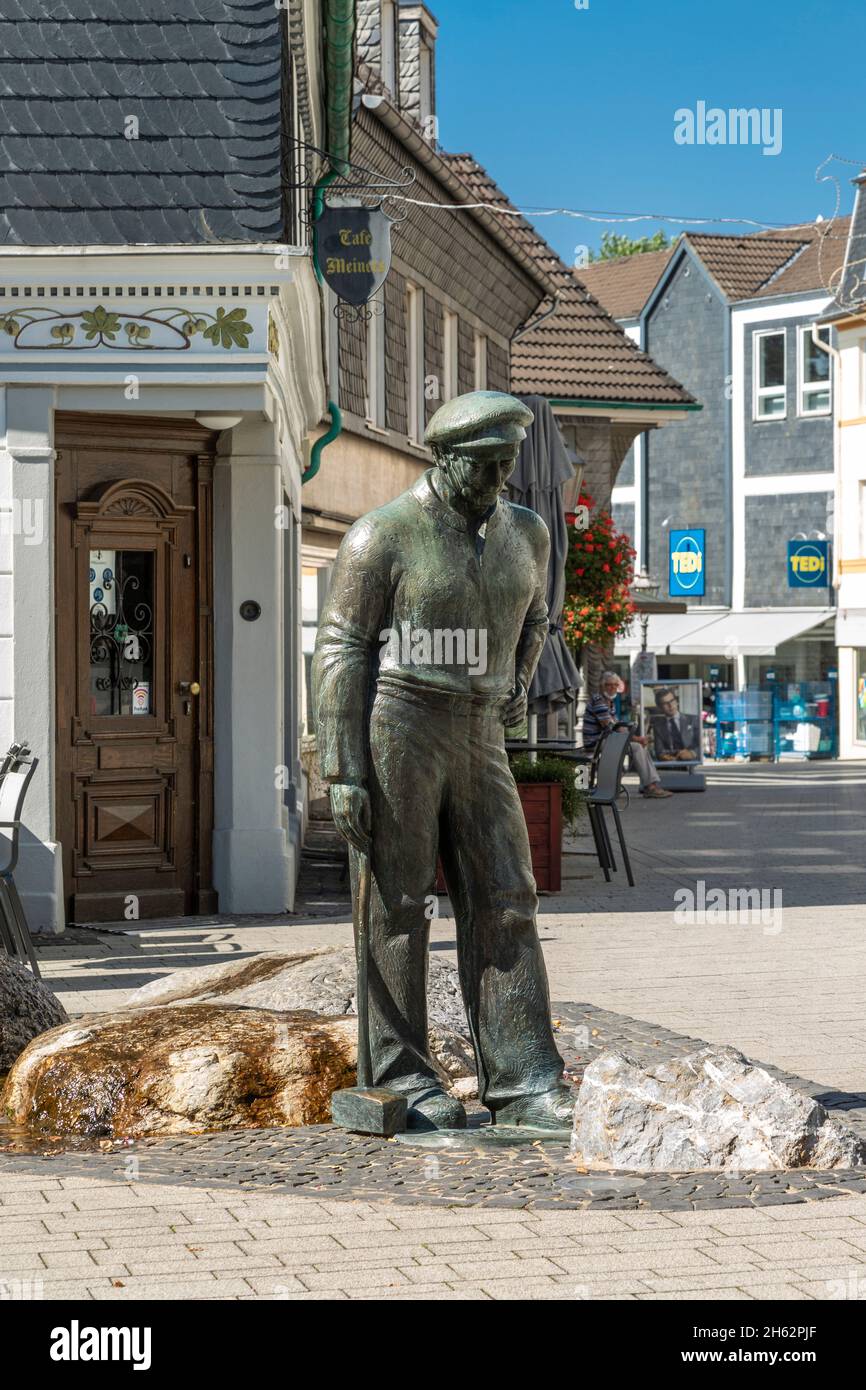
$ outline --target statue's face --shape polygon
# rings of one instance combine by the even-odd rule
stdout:
[[[504,445],[501,450],[477,456],[467,453],[450,455],[441,459],[439,465],[466,506],[474,511],[483,512],[493,506],[515,466],[520,446]]]

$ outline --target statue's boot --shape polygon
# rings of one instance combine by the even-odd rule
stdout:
[[[442,1089],[435,1086],[408,1098],[407,1128],[411,1130],[422,1130],[461,1129],[466,1127],[466,1113],[462,1104],[456,1099],[450,1096]]]
[[[570,1087],[562,1085],[543,1093],[521,1097],[495,1110],[494,1123],[506,1125],[523,1125],[544,1129],[557,1129],[570,1128],[572,1124],[576,1097]]]

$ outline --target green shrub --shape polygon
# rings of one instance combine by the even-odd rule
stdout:
[[[564,824],[568,829],[573,829],[585,803],[586,791],[576,785],[575,778],[578,765],[567,759],[548,754],[539,754],[536,761],[532,761],[530,755],[525,753],[514,753],[509,759],[512,772],[517,783],[541,783],[558,782],[562,788],[562,811]]]

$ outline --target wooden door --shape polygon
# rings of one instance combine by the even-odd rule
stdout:
[[[217,904],[211,881],[211,844],[213,815],[211,491],[214,437],[194,422],[59,414],[56,423],[57,448],[55,558],[57,819],[69,920],[81,922],[160,917],[215,911]]]

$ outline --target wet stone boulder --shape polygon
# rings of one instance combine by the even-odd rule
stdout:
[[[217,1003],[278,1010],[308,1009],[323,1015],[344,1015],[356,1013],[355,986],[356,972],[354,950],[350,947],[324,947],[296,953],[270,953],[204,966],[178,970],[154,980],[134,991],[127,999],[127,1006],[135,1009],[160,1005],[185,1006],[191,1003]],[[428,976],[428,1008],[430,1051],[448,1086],[466,1100],[477,1094],[475,1060],[455,966],[431,953]]]
[[[67,1021],[67,1013],[54,993],[26,967],[0,953],[0,1073],[8,1070],[30,1041],[43,1032]]]
[[[159,1008],[91,1015],[44,1033],[28,1045],[11,1070],[0,1098],[0,1107],[13,1123],[36,1133],[112,1138],[191,1133],[208,1130],[304,1125],[329,1122],[331,1092],[355,1084],[355,1019],[320,1017],[309,1012],[284,1013],[223,1005],[196,1004],[171,1009]]]
[[[866,1144],[855,1132],[836,1121],[818,1101],[779,1080],[734,1049],[707,1046],[682,1057],[647,1066],[622,1053],[608,1052],[591,1062],[584,1073],[575,1108],[571,1152],[581,1164],[641,1172],[688,1172],[704,1170],[752,1171],[851,1168],[866,1164]]]

